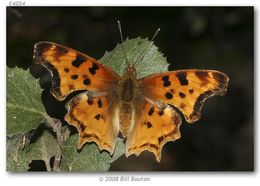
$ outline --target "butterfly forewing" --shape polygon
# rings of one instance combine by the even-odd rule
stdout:
[[[203,102],[209,97],[215,95],[224,95],[227,89],[228,81],[228,77],[223,73],[217,71],[209,70],[201,70],[191,69],[189,70],[183,70],[168,72],[161,73],[148,76],[143,78],[139,80],[140,88],[144,95],[152,99],[159,100],[166,103],[170,104],[178,108],[184,115],[186,119],[190,124],[196,121],[200,118],[200,114]]]
[[[73,49],[60,45],[54,43],[46,42],[40,42],[35,45],[34,50],[34,58],[35,62],[44,66],[51,72],[52,78],[52,88],[51,92],[57,99],[61,100],[65,99],[68,94],[74,91],[79,90],[88,90],[105,91],[109,89],[115,85],[120,78],[117,74],[113,72],[110,68],[106,67],[101,63],[92,58]]]

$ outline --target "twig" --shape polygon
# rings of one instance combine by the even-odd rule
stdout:
[[[46,167],[47,171],[50,172],[52,171],[49,160],[44,160]]]
[[[60,167],[62,154],[61,147],[63,144],[63,139],[61,127],[62,125],[61,121],[57,119],[49,117],[47,114],[45,117],[48,123],[49,123],[56,133],[57,143],[57,147],[55,156],[54,160],[53,171],[57,171],[58,172],[60,171]]]

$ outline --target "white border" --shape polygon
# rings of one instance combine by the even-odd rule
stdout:
[[[5,131],[6,119],[6,110],[5,106],[6,98],[6,85],[5,81],[6,61],[6,8],[9,4],[9,1],[0,0],[0,54],[1,58],[0,79],[1,92],[0,97],[1,122],[0,135],[0,179],[1,185],[27,185],[45,185],[90,185],[99,183],[108,185],[123,184],[153,184],[182,185],[211,185],[246,185],[250,186],[257,185],[260,176],[258,171],[259,163],[257,156],[259,153],[259,145],[258,141],[259,127],[256,126],[259,124],[259,117],[256,117],[260,114],[257,105],[255,112],[255,129],[258,129],[255,133],[255,173],[235,172],[188,172],[181,172],[141,173],[135,172],[129,173],[125,172],[121,173],[102,173],[90,174],[84,173],[74,174],[62,173],[64,174],[33,173],[13,174],[5,172],[5,154],[6,150],[5,147],[6,135]],[[29,0],[25,0],[27,6],[98,6],[124,6],[126,5],[131,6],[135,5],[142,6],[194,6],[231,6],[235,5],[240,6],[255,6],[255,58],[256,87],[255,92],[256,97],[259,92],[259,88],[258,84],[259,80],[259,75],[256,73],[259,72],[258,57],[258,46],[259,38],[257,34],[259,27],[257,10],[259,1],[249,1],[239,0],[228,2],[223,0],[219,1],[212,1],[192,0],[189,2],[181,0],[176,1],[164,0],[157,1],[153,0],[147,0],[140,2],[140,0],[125,1],[121,0],[112,0],[108,1],[104,0],[98,0],[85,2],[84,0],[75,0],[71,1],[59,0],[43,0],[45,2]],[[113,176],[130,175],[148,177],[152,178],[150,182],[99,182],[99,176]],[[258,106],[259,104],[259,99],[255,99]]]

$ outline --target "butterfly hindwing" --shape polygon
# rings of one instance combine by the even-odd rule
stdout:
[[[135,123],[129,134],[127,138],[126,147],[126,156],[133,154],[138,155],[145,150],[152,152],[155,156],[157,161],[160,162],[161,156],[161,151],[164,144],[169,141],[174,141],[178,139],[181,135],[179,129],[181,122],[181,118],[177,112],[167,104],[159,103],[149,100],[143,99],[142,101],[138,100],[135,104]]]
[[[140,87],[144,95],[152,99],[159,100],[172,105],[178,108],[184,115],[187,121],[190,123],[197,121],[200,117],[202,105],[205,99],[214,95],[224,95],[227,89],[228,81],[228,77],[223,73],[217,71],[211,70],[201,70],[191,69],[189,70],[181,70],[156,74],[145,77],[139,80]]]
[[[68,104],[69,110],[65,117],[65,119],[69,124],[74,125],[77,129],[79,133],[79,137],[77,147],[79,149],[81,149],[83,145],[87,142],[95,142],[98,146],[100,150],[107,150],[111,155],[113,154],[116,142],[116,138],[118,134],[119,130],[118,125],[119,127],[118,120],[118,110],[115,104],[108,100],[106,95],[93,95],[91,91],[86,93],[82,93],[72,99]]]
[[[68,94],[74,91],[79,90],[89,90],[104,91],[110,88],[118,81],[120,77],[109,68],[104,66],[103,64],[88,56],[73,49],[64,46],[49,42],[40,42],[35,44],[34,51],[34,58],[35,62],[42,65],[48,69],[51,73],[52,77],[52,88],[51,93],[59,100],[65,99]]]

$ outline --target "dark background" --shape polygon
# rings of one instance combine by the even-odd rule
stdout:
[[[64,8],[48,7],[44,8],[34,7],[25,7],[21,8],[7,8],[7,66],[12,67],[16,66],[28,69],[32,64],[33,45],[37,42],[45,40],[65,45],[85,53],[97,59],[101,58],[105,52],[113,49],[120,40],[116,21],[121,20],[124,37],[134,38],[139,36],[144,37],[151,37],[156,29],[160,26],[161,30],[155,41],[155,43],[164,54],[170,64],[170,70],[179,69],[198,68],[219,70],[227,74],[231,78],[226,96],[222,97],[217,96],[209,99],[205,102],[202,112],[202,118],[194,124],[188,124],[184,119],[181,128],[182,138],[174,142],[170,142],[165,145],[162,152],[162,161],[158,165],[152,153],[143,152],[139,157],[131,156],[127,158],[123,156],[113,163],[110,169],[112,171],[131,170],[194,171],[192,170],[207,171],[254,171],[254,11],[253,7],[83,7]],[[50,80],[49,76],[43,76],[40,81],[41,85],[44,89],[42,99],[47,111],[51,116],[62,119],[65,113],[64,102],[58,102],[49,94]],[[30,71],[37,77],[42,76],[47,70],[33,66]],[[44,170],[40,162],[33,162],[30,170]]]

